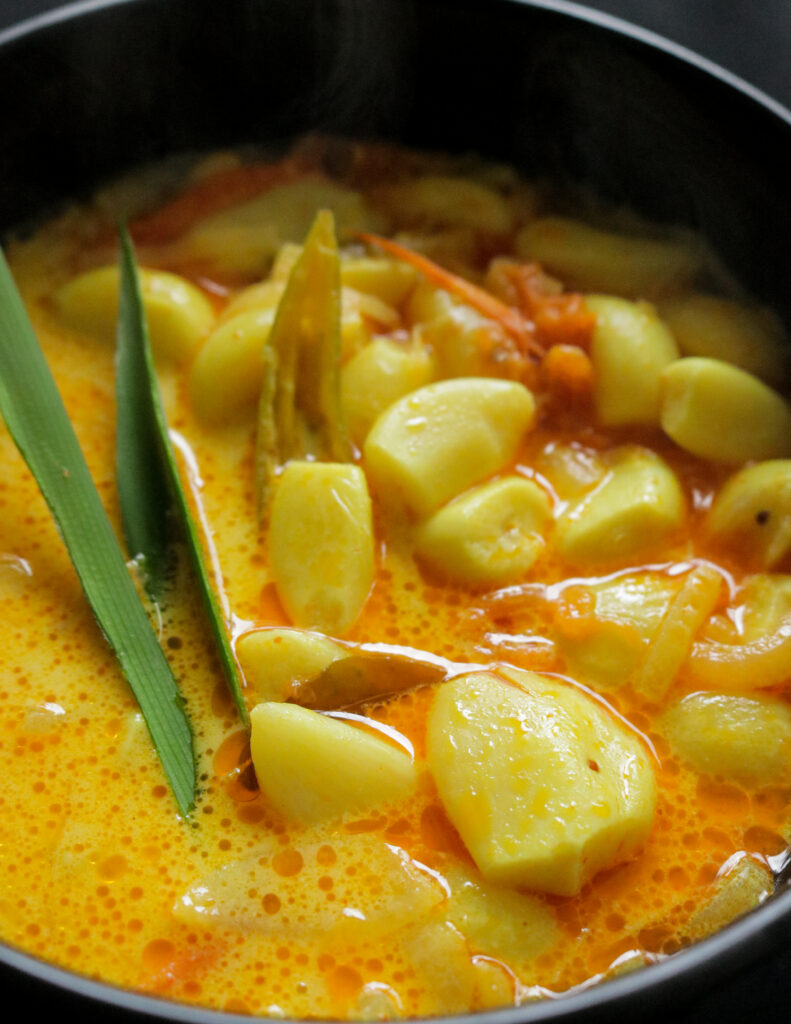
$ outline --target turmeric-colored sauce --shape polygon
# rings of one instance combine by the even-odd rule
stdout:
[[[324,711],[413,755],[419,782],[410,799],[346,814],[341,820],[311,825],[279,815],[259,789],[248,742],[224,682],[185,557],[161,610],[160,634],[195,730],[200,798],[190,819],[179,816],[135,702],[89,610],[44,501],[4,427],[0,427],[0,618],[4,624],[0,671],[0,938],[38,957],[124,988],[238,1013],[375,1019],[481,1009],[563,991],[675,953],[759,901],[772,889],[772,867],[787,845],[791,771],[754,779],[696,770],[669,738],[665,715],[698,689],[685,661],[659,701],[647,698],[622,678],[580,677],[574,651],[612,627],[591,596],[597,584],[646,573],[669,589],[658,623],[691,566],[704,562],[722,573],[722,589],[712,613],[722,629],[743,615],[742,585],[759,567],[750,551],[713,541],[705,523],[712,501],[736,468],[691,455],[654,425],[607,427],[598,422],[592,396],[589,323],[575,299],[534,312],[553,357],[521,356],[499,324],[493,334],[510,357],[506,377],[524,380],[539,398],[535,423],[499,475],[534,480],[547,493],[556,519],[570,503],[552,477],[552,446],[577,451],[582,467],[620,445],[641,445],[662,458],[680,484],[685,509],[677,527],[628,557],[576,565],[559,556],[548,529],[541,553],[523,578],[489,586],[453,581],[414,555],[414,517],[372,493],[377,562],[373,588],[342,644],[433,659],[447,676],[506,664],[548,675],[590,694],[641,743],[655,775],[657,798],[650,834],[638,856],[598,873],[574,897],[495,886],[515,903],[528,897],[535,916],[481,923],[446,917],[445,906],[462,878],[487,888],[426,767],[426,723],[439,682],[426,680],[399,692]],[[161,361],[159,368],[166,410],[232,640],[266,627],[289,627],[257,515],[254,476],[254,409],[219,425],[205,422],[190,395],[189,364]],[[104,503],[121,536],[114,470],[113,344],[64,324],[54,296],[75,275],[112,259],[107,215],[98,206],[68,213],[9,249],[12,267]],[[217,169],[133,221],[143,265],[178,273],[206,294],[216,317],[245,286],[268,274],[220,265],[177,246],[195,223],[305,174],[310,149],[273,167]],[[512,255],[518,227],[541,212],[535,194],[508,177],[508,208],[519,210],[508,233],[424,225],[393,213],[388,229],[410,244],[435,242],[436,259],[481,285],[490,255]],[[346,180],[376,197],[399,168],[407,182],[421,163],[402,155],[403,167],[362,148]],[[388,336],[397,339],[412,328],[402,299]],[[408,861],[406,892],[398,890],[388,865]],[[726,884],[747,867],[747,883],[728,892]],[[782,683],[760,693],[786,700]],[[514,295],[502,290],[497,299],[512,308]],[[570,298],[582,290],[559,280]]]

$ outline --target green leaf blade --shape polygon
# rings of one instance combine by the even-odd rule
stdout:
[[[156,601],[162,596],[167,568],[169,532],[166,511],[172,502],[162,458],[152,458],[152,453],[158,451],[160,444],[152,398],[145,346],[135,343],[139,324],[147,332],[141,293],[136,280],[129,280],[130,271],[127,267],[121,271],[127,275],[126,285],[120,287],[116,353],[116,477],[126,544],[130,557],[140,560],[143,578],[149,596]]]
[[[142,475],[133,483],[134,507],[141,500],[157,501],[156,488],[147,486],[146,477],[149,468],[154,468],[164,482],[165,489],[171,496],[177,518],[182,529],[215,644],[226,680],[243,723],[249,727],[249,716],[244,698],[240,675],[227,633],[222,612],[205,561],[200,537],[179,472],[173,445],[171,441],[155,369],[141,295],[139,273],[132,243],[126,227],[120,229],[121,246],[120,310],[118,333],[119,346],[128,356],[127,368],[136,374],[137,380],[129,389],[141,399],[136,415],[149,421],[138,437],[146,439],[147,447],[137,461]],[[150,510],[151,515],[166,516],[168,504],[159,504]],[[148,563],[151,556],[143,550],[144,563]]]
[[[101,631],[116,654],[120,667],[138,702],[181,813],[187,816],[195,803],[195,763],[191,730],[176,683],[145,611],[57,389],[3,255],[0,250],[0,411],[16,444],[36,480],[57,525]]]

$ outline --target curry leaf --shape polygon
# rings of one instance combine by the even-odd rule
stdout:
[[[352,448],[345,428],[340,393],[341,345],[341,298],[340,261],[333,213],[322,209],[315,217],[302,251],[289,276],[267,344],[267,366],[259,407],[256,446],[256,470],[259,513],[264,513],[274,471],[289,460],[309,457],[340,462],[351,461]]]
[[[93,480],[60,396],[3,255],[0,250],[0,409],[9,431],[33,475],[51,511],[100,628],[116,654],[123,673],[135,695],[181,812],[187,815],[195,799],[195,765],[191,731],[176,682],[148,618]]]
[[[136,468],[140,475],[130,485],[131,499],[130,516],[136,513],[141,503],[150,502],[153,507],[146,510],[147,521],[154,522],[158,514],[163,520],[168,513],[168,505],[161,500],[169,490],[188,549],[222,667],[242,721],[247,725],[249,720],[238,669],[219,604],[205,561],[199,532],[180,476],[159,390],[142,301],[139,273],[132,244],[126,229],[121,227],[121,274],[118,334],[119,366],[129,378],[121,384],[121,393],[139,400],[137,415],[149,421],[130,426],[131,415],[124,423],[130,434],[128,446],[136,449]],[[157,564],[161,554],[157,546],[141,552],[144,565]],[[149,539],[158,546],[162,532],[154,529]]]

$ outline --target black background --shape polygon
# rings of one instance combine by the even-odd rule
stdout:
[[[594,0],[588,6],[631,21],[692,49],[740,76],[791,108],[791,0]],[[0,30],[26,16],[61,6],[64,0],[0,0]],[[235,0],[216,0],[219,4],[231,3]]]
[[[791,109],[791,0],[598,0],[587,5],[628,20],[689,48],[740,76]],[[745,976],[735,977],[717,992],[682,1015],[674,1015],[669,1024],[737,1024],[753,1019],[758,1024],[791,1024],[791,953],[790,949]],[[0,0],[0,30],[25,17],[61,6],[63,0]],[[216,0],[218,4],[231,3],[235,0]],[[646,1007],[646,1016],[651,1017],[650,1007]]]

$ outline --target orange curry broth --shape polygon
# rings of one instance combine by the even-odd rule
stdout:
[[[213,869],[247,856],[271,836],[279,848],[272,866],[285,876],[300,871],[300,826],[280,820],[257,792],[248,749],[218,670],[195,594],[182,577],[164,613],[163,638],[194,722],[201,794],[192,822],[179,819],[132,699],[92,619],[42,498],[3,427],[0,436],[0,611],[3,623],[0,748],[4,785],[0,795],[0,934],[4,940],[47,960],[124,987],[240,1012],[325,1016],[350,1013],[364,984],[374,981],[396,993],[404,1014],[465,1009],[460,1005],[437,1005],[431,978],[415,969],[389,934],[354,946],[331,936],[267,937],[245,929],[181,923],[170,912],[183,893]],[[505,998],[525,998],[533,986],[560,992],[607,971],[617,958],[633,950],[660,955],[675,952],[683,942],[683,925],[711,897],[716,876],[728,859],[743,852],[762,860],[783,850],[789,792],[772,788],[755,791],[698,776],[674,758],[657,728],[657,712],[623,689],[605,698],[653,747],[659,795],[654,825],[646,849],[635,861],[599,875],[575,898],[546,897],[560,925],[561,941],[534,960],[502,964]],[[378,506],[374,518],[382,553],[375,587],[347,640],[423,649],[450,661],[488,665],[499,661],[564,675],[562,655],[546,643],[557,617],[577,613],[573,588],[558,603],[527,593],[497,598],[427,577],[410,556],[404,526]],[[249,627],[287,623],[267,578],[265,548],[256,526],[250,424],[214,430],[202,426],[188,406],[184,376],[165,367],[161,378],[170,423],[194,453],[198,476],[185,470],[222,566],[224,592],[238,635]],[[46,297],[86,259],[79,228],[68,218],[37,243],[14,250],[15,271],[99,489],[115,523],[113,352],[99,342],[60,330]],[[549,440],[574,440],[599,449],[628,440],[646,442],[675,469],[689,502],[685,530],[645,559],[654,565],[682,561],[690,538],[698,555],[708,556],[698,535],[701,513],[724,473],[684,454],[657,434],[593,430],[586,402],[560,410],[547,403],[514,466],[528,476],[536,455]],[[432,871],[470,860],[427,775],[411,803],[375,811],[337,827],[338,837],[370,833],[401,848]],[[403,734],[421,759],[431,688],[425,687],[367,706],[363,713]],[[529,579],[551,585],[573,575],[547,551],[530,572]],[[267,893],[249,893],[270,914],[285,913]],[[331,885],[320,880],[313,903],[334,899]],[[667,701],[687,692],[682,671]],[[718,560],[738,581],[744,570]],[[600,577],[619,566],[597,568]]]

